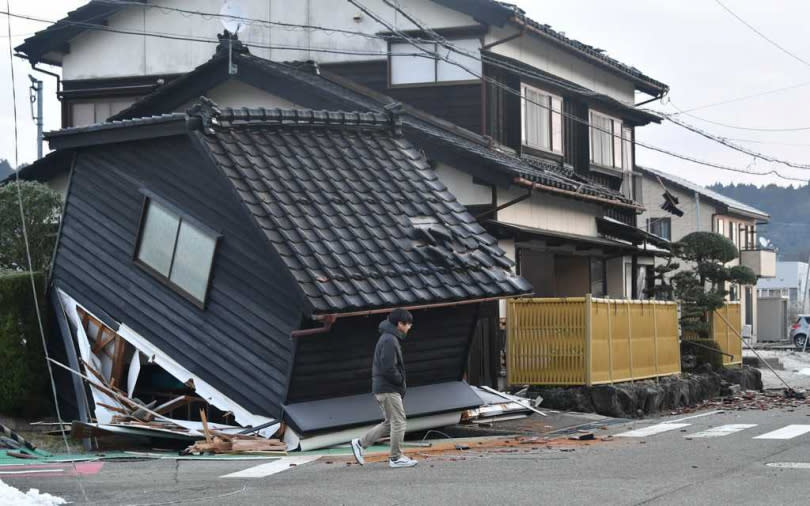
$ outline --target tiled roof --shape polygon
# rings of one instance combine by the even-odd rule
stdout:
[[[343,312],[525,294],[532,291],[530,284],[507,269],[512,265],[498,245],[443,185],[418,149],[396,133],[397,123],[386,115],[371,113],[340,113],[269,109],[220,109],[206,100],[188,112],[203,117],[203,128],[197,135],[215,163],[231,181],[244,204],[299,283],[317,313]]]
[[[731,210],[735,210],[750,214],[756,215],[764,219],[769,219],[769,214],[754,207],[736,200],[680,177],[672,174],[648,167],[637,166],[637,170],[643,173],[647,173],[655,177],[660,177],[665,183],[668,182],[675,184],[689,191],[696,192],[705,197],[721,204],[727,207]]]

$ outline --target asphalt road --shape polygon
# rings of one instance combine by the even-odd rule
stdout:
[[[791,411],[785,410],[703,413],[634,422],[597,431],[597,438],[610,434],[617,436],[640,428],[652,435],[640,437],[619,437],[566,447],[526,446],[501,452],[470,452],[463,457],[432,457],[412,469],[389,469],[385,464],[347,465],[347,460],[328,456],[269,476],[254,478],[222,478],[227,474],[255,467],[257,462],[146,461],[105,463],[98,473],[78,477],[54,476],[1,476],[5,482],[24,491],[33,487],[80,504],[86,503],[79,487],[80,482],[91,504],[249,504],[443,504],[565,504],[669,505],[722,504],[810,504],[810,406]],[[775,434],[789,439],[754,439],[790,425],[806,425]],[[714,437],[698,437],[703,431],[720,428]],[[806,468],[772,467],[767,464],[786,466],[802,462]]]

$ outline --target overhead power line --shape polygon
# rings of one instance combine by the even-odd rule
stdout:
[[[439,59],[456,66],[484,81],[494,85],[531,103],[579,123],[587,125],[592,129],[601,131],[617,137],[613,132],[591,124],[587,121],[568,113],[555,111],[550,107],[522,96],[521,92],[495,80],[479,74],[457,62],[452,61],[435,51],[431,51],[421,46],[406,34],[399,30],[376,14],[357,0],[347,0],[373,19],[424,53],[429,54],[434,58]],[[633,140],[635,145],[690,162],[724,170],[753,175],[773,175],[782,179],[807,183],[807,180],[783,175],[774,169],[764,172],[756,172],[732,167],[712,162],[703,161],[688,155],[679,154],[667,149]],[[402,7],[387,0],[382,0],[387,4],[395,9],[426,34],[435,33],[406,12]],[[439,38],[434,41],[451,50],[454,45],[436,34]]]
[[[789,161],[782,160],[775,157],[757,152],[736,144],[725,138],[707,132],[695,126],[685,122],[673,115],[660,113],[664,118],[672,123],[715,142],[719,143],[729,148],[751,156],[758,159],[770,162],[782,164],[794,168],[805,170],[810,170],[810,165],[806,164],[801,164]]]
[[[751,127],[735,125],[725,123],[711,120],[683,111],[670,101],[670,105],[678,111],[677,115],[682,115],[690,117],[700,121],[727,128],[746,131],[769,132],[783,132],[805,131],[810,130],[810,126],[806,127],[771,128],[767,128]]]
[[[618,137],[612,131],[593,125],[588,121],[561,111],[556,111],[547,105],[524,97],[520,92],[498,81],[478,73],[434,51],[427,50],[418,44],[426,39],[415,39],[403,33],[364,6],[353,0],[348,0],[394,34],[385,39],[405,40],[417,49],[420,53],[393,53],[386,51],[344,50],[329,48],[305,47],[290,45],[270,45],[248,42],[250,47],[277,50],[291,50],[356,55],[393,56],[409,56],[439,59],[462,69],[471,75],[519,97],[526,101],[596,130]],[[218,44],[219,40],[168,33],[118,29],[99,24],[62,20],[63,25],[79,26],[88,29],[130,35],[146,36],[167,39]],[[785,180],[805,182],[807,180],[785,176],[774,170],[766,172],[757,172],[735,168],[676,153],[667,149],[633,140],[635,145],[690,162],[724,170],[754,175],[774,175]],[[436,42],[451,51],[467,56],[483,63],[496,64],[525,76],[534,77],[522,69],[486,58],[456,47],[445,39],[429,39],[428,42]],[[218,14],[157,6],[153,7],[191,15],[223,17]],[[18,18],[53,24],[55,22],[32,16],[18,14],[8,11],[0,13]],[[148,5],[124,0],[106,0],[107,3],[143,6]],[[308,29],[334,31],[330,28],[313,25],[295,25],[284,23],[290,26],[307,26]],[[412,22],[426,33],[434,32],[421,26],[420,22],[411,16]],[[577,93],[583,93],[583,89],[573,89],[560,82],[559,85]],[[252,18],[242,19],[270,24],[276,23]],[[393,6],[400,12],[406,13],[401,7]],[[383,36],[371,35],[376,38]]]
[[[769,43],[792,58],[798,61],[806,66],[810,67],[810,62],[790,51],[770,38],[738,15],[719,0],[715,0],[716,3],[732,16]]]
[[[683,114],[690,113],[695,111],[719,106],[751,99],[761,97],[767,95],[799,88],[810,85],[810,81],[803,82],[792,85],[775,89],[767,90],[762,92],[733,98],[702,105],[681,110],[674,114]]]

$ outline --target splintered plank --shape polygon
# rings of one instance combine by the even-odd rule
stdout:
[[[155,413],[163,415],[175,409],[193,402],[203,401],[203,399],[195,396],[182,395],[155,407],[152,411]],[[148,421],[155,417],[150,413],[145,419]]]
[[[114,340],[115,344],[114,345],[113,362],[111,372],[111,384],[114,380],[115,385],[127,384],[123,380],[123,371],[125,363],[124,356],[128,345],[126,341],[116,334]]]
[[[200,416],[203,428],[204,435],[207,443],[211,443],[212,441],[211,432],[208,425],[207,417],[204,409],[200,408]]]

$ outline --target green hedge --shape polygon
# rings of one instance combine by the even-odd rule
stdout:
[[[33,416],[47,412],[51,399],[48,376],[32,293],[30,273],[0,273],[0,413],[15,416]],[[44,287],[45,279],[42,273],[35,273],[35,281],[40,307],[43,317],[48,314],[44,296]]]

